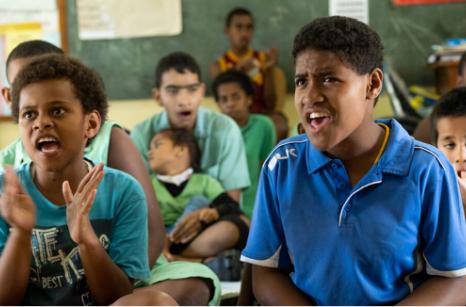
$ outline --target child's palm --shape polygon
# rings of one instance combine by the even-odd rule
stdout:
[[[13,227],[15,227],[24,231],[31,231],[35,225],[36,214],[35,205],[31,198],[23,189],[18,179],[13,170],[10,167],[6,169],[4,183],[4,192],[0,199],[0,211],[6,222]]]
[[[67,223],[71,239],[78,244],[87,242],[95,236],[89,217],[89,213],[92,207],[96,194],[96,190],[103,176],[102,165],[97,165],[83,178],[74,194],[73,194],[67,180],[63,184],[63,195],[67,205]]]

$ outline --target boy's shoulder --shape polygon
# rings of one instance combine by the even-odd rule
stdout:
[[[267,126],[274,127],[274,125],[272,119],[266,115],[258,114],[252,113],[254,114],[250,114],[249,120],[251,124],[256,125]]]
[[[377,121],[377,122],[387,124],[390,128],[390,136],[388,144],[383,156],[384,168],[387,169],[398,169],[401,174],[406,174],[411,167],[423,167],[431,163],[437,164],[445,170],[448,163],[446,157],[435,147],[429,144],[424,143],[417,140],[407,133],[397,121],[392,119],[387,121]]]
[[[228,116],[219,112],[208,109],[204,107],[200,106],[197,112],[196,126],[195,128],[196,132],[200,132],[204,133],[207,132],[224,135],[223,134],[231,132],[231,129],[236,130],[239,132],[239,128],[235,121]]]

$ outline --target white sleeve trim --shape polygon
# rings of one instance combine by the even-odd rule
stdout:
[[[270,258],[262,260],[253,259],[245,256],[241,254],[240,261],[252,264],[270,268],[278,268],[279,257],[282,246],[283,245],[280,245],[276,252]]]
[[[441,271],[433,268],[425,258],[426,262],[426,270],[427,274],[432,275],[446,277],[453,278],[457,277],[466,276],[466,267],[464,268],[459,269],[450,271]]]

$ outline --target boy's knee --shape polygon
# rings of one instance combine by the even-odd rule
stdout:
[[[185,278],[187,279],[171,280],[163,281],[156,284],[151,287],[165,292],[171,297],[180,305],[207,305],[212,298],[214,294],[214,286],[213,282],[209,279],[201,278]]]

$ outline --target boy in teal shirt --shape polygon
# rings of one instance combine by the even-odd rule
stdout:
[[[12,98],[12,112],[19,124],[21,139],[31,161],[20,166],[16,175],[10,166],[2,178],[2,185],[0,229],[0,279],[2,286],[0,301],[1,305],[34,304],[46,305],[133,304],[174,304],[173,298],[157,291],[132,293],[132,279],[147,278],[149,274],[147,231],[147,211],[144,194],[140,186],[133,178],[122,172],[99,165],[94,166],[83,155],[85,144],[98,133],[100,126],[100,114],[105,112],[107,105],[102,84],[96,73],[79,62],[60,55],[50,55],[35,60],[22,69],[13,83]]]
[[[275,145],[276,141],[275,130],[273,122],[266,116],[258,114],[250,114],[249,108],[252,102],[254,93],[254,89],[249,77],[243,72],[236,70],[228,70],[217,77],[214,81],[212,86],[213,94],[219,106],[221,112],[233,118],[240,127],[246,149],[246,153],[248,164],[248,168],[251,184],[249,188],[244,191],[241,207],[248,217],[251,218],[252,214],[260,171],[262,163],[267,157]]]

